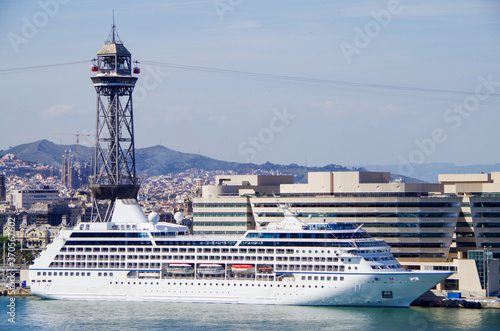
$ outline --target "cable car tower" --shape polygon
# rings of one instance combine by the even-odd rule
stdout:
[[[110,221],[116,199],[136,199],[140,186],[136,177],[132,94],[137,78],[132,76],[132,67],[131,54],[124,46],[117,33],[113,17],[113,25],[107,41],[97,53],[97,58],[93,60],[91,71],[96,74],[91,78],[97,94],[97,115],[95,149],[95,159],[92,178],[90,186],[93,200],[92,221],[101,222],[106,222]],[[101,199],[109,202],[106,212],[100,212],[98,203]],[[139,73],[139,69],[134,67],[134,73]]]

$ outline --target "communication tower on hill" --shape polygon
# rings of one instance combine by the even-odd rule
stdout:
[[[91,71],[96,74],[91,78],[97,94],[97,114],[94,169],[90,187],[93,199],[92,220],[99,222],[106,222],[110,220],[116,199],[136,199],[139,189],[139,184],[136,176],[132,94],[138,77],[132,77],[132,71],[135,75],[140,72],[138,68],[132,68],[131,54],[124,46],[117,33],[113,18],[113,25],[109,36],[103,47],[97,53],[97,58],[93,60]],[[100,211],[98,201],[108,200],[109,204],[105,212]]]

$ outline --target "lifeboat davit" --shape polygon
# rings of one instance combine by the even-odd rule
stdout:
[[[248,274],[255,273],[255,267],[254,265],[244,264],[236,264],[231,267],[232,272],[239,274]]]

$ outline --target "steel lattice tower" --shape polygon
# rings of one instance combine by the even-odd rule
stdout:
[[[116,199],[136,199],[140,187],[136,177],[132,94],[137,78],[132,76],[132,68],[131,53],[125,48],[118,35],[113,21],[112,29],[106,43],[98,52],[91,70],[97,74],[91,78],[97,94],[97,114],[95,144],[95,158],[92,181],[90,186],[93,200],[92,220],[106,222],[110,220]],[[105,213],[99,211],[98,200],[108,200],[109,204]],[[134,67],[134,73],[139,73],[139,69]]]

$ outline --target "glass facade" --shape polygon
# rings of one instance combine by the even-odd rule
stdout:
[[[482,289],[487,289],[488,277],[490,261],[493,259],[493,251],[484,249],[486,250],[469,250],[468,254],[468,258],[475,260],[476,265],[480,279],[481,283]]]

